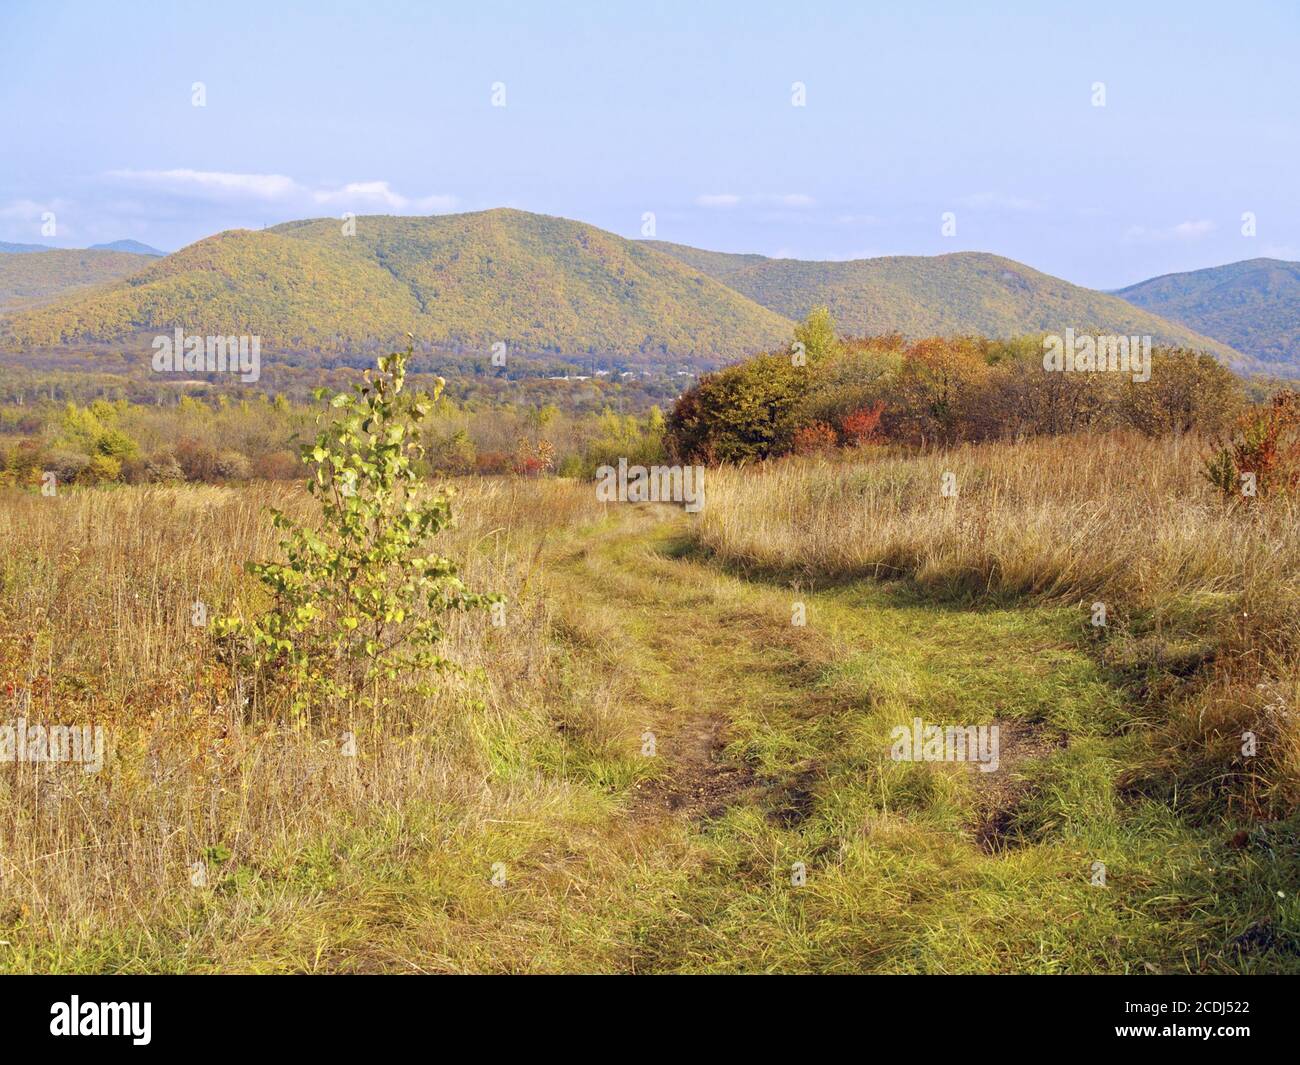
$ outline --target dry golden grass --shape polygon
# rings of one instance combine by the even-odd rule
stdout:
[[[104,725],[110,754],[98,774],[73,765],[0,764],[0,971],[1125,971],[1149,958],[1181,970],[1190,950],[1207,950],[1211,970],[1287,969],[1291,954],[1242,957],[1231,940],[1264,919],[1292,943],[1293,866],[1266,825],[1258,849],[1224,852],[1224,800],[1239,823],[1294,807],[1297,771],[1294,707],[1295,537],[1285,506],[1231,514],[1196,479],[1197,444],[1115,437],[825,463],[807,459],[708,474],[706,511],[696,520],[662,507],[601,507],[589,485],[549,480],[464,481],[454,506],[460,524],[437,541],[474,588],[506,594],[508,626],[494,629],[486,612],[454,617],[445,650],[467,670],[443,677],[437,697],[399,702],[356,729],[357,756],[343,754],[339,721],[295,725],[242,695],[207,632],[189,624],[195,599],[216,613],[256,610],[258,590],[242,563],[276,555],[271,506],[306,516],[313,504],[299,492],[266,486],[71,490],[54,498],[0,490],[0,719]],[[1054,713],[1080,740],[1043,768],[1020,850],[985,855],[968,837],[962,798],[944,775],[910,773],[887,760],[889,713],[924,712],[937,697],[957,715]],[[911,598],[904,586],[823,588],[809,596],[821,628],[790,629],[788,596],[778,583],[738,580],[690,551],[689,530],[724,562],[809,583],[847,577],[914,576],[930,594]],[[950,611],[942,596],[1018,598],[1028,592],[1056,605]],[[1116,869],[1116,890],[1093,895],[1086,874],[1097,853]],[[639,756],[640,735],[654,726],[667,768]],[[1236,751],[1243,728],[1260,733],[1260,757],[1244,763]],[[810,861],[810,888],[792,892],[786,873],[792,861]],[[1094,599],[1111,607],[1105,635],[1087,625]],[[1054,665],[1026,658],[1016,639],[1047,649]],[[955,501],[938,492],[945,471],[958,475]],[[1087,912],[1086,927],[1062,931],[1061,920]],[[773,818],[792,803],[807,820]],[[499,862],[509,888],[491,884]]]
[[[611,732],[609,692],[562,690],[547,626],[539,559],[547,539],[562,538],[601,516],[591,490],[559,482],[467,481],[455,505],[461,520],[439,546],[463,564],[468,585],[508,596],[508,627],[494,630],[486,613],[458,616],[451,622],[447,651],[467,672],[443,676],[439,696],[357,728],[357,757],[344,757],[338,729],[263,719],[243,705],[205,630],[191,625],[192,603],[203,600],[210,614],[256,607],[243,562],[277,554],[269,507],[304,513],[311,505],[305,494],[277,487],[64,491],[55,499],[16,490],[0,491],[0,723],[102,724],[109,753],[104,771],[87,774],[79,766],[14,762],[0,769],[0,969],[186,968],[192,965],[255,966],[269,925],[290,942],[317,873],[311,854],[342,840],[349,831],[402,845],[404,810],[445,811],[435,825],[447,863],[475,888],[459,900],[463,908],[487,880],[485,839],[504,825],[522,825],[524,851],[546,835],[548,821],[581,827],[589,794],[530,767],[555,744],[551,703],[559,702],[567,719]],[[238,884],[251,901],[210,910],[210,925],[177,929],[194,921],[194,901],[232,869],[267,884]],[[453,921],[424,944],[434,959],[467,955]],[[328,959],[281,959],[260,964],[304,969],[331,963]],[[345,964],[381,966],[358,947]],[[196,861],[203,863],[208,889],[193,886]],[[189,942],[195,957],[176,956],[176,939]],[[509,951],[497,950],[495,966],[511,966]],[[352,899],[362,916],[371,903]]]
[[[1153,745],[1154,773],[1135,772],[1135,780],[1191,783],[1200,797],[1223,792],[1249,806],[1293,811],[1300,800],[1300,727],[1295,718],[1300,641],[1300,504],[1280,497],[1252,507],[1229,507],[1200,474],[1204,442],[1192,437],[1157,439],[1120,433],[971,446],[908,456],[867,449],[848,461],[813,457],[711,472],[696,535],[703,546],[734,567],[804,581],[905,577],[939,597],[1005,599],[1026,596],[1079,604],[1081,630],[1088,632],[1093,603],[1106,604],[1109,638],[1103,653],[1163,700],[1178,696]],[[1241,732],[1257,732],[1263,756],[1249,764],[1240,760]],[[945,474],[953,474],[956,495],[942,493]]]

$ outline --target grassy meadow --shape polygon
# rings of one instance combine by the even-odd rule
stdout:
[[[192,611],[253,612],[261,593],[243,563],[276,556],[271,507],[306,516],[315,504],[291,485],[148,485],[0,491],[0,720],[103,724],[109,751],[100,773],[65,764],[0,764],[0,972],[581,972],[1172,973],[1300,971],[1300,729],[1295,722],[1300,540],[1293,503],[1233,509],[1199,475],[1203,441],[1117,432],[910,452],[879,446],[706,471],[706,507],[696,516],[667,505],[598,504],[590,483],[560,478],[460,478],[440,552],[460,561],[467,585],[505,595],[504,625],[480,611],[454,616],[444,644],[463,670],[436,675],[437,692],[356,720],[271,714]],[[890,730],[911,720],[1000,725],[1001,770],[890,759]],[[1258,736],[1257,756],[1241,756],[1244,731]]]

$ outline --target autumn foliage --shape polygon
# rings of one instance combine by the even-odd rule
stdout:
[[[1230,437],[1206,459],[1203,472],[1207,479],[1231,499],[1238,499],[1246,505],[1266,496],[1282,493],[1293,493],[1300,484],[1300,393],[1286,388],[1276,394],[1269,403],[1250,409],[1240,416]]]
[[[801,327],[799,335],[816,339],[803,362],[782,351],[761,356],[710,374],[681,396],[667,421],[667,450],[684,462],[731,463],[869,444],[893,444],[922,449],[988,441],[1132,429],[1148,436],[1197,432],[1213,436],[1229,430],[1246,404],[1241,381],[1210,355],[1178,349],[1156,349],[1152,355],[1150,380],[1135,381],[1127,372],[1050,372],[1044,368],[1042,338],[1028,337],[1005,341],[976,337],[932,337],[909,341],[895,334],[827,341],[825,314]],[[1243,461],[1261,462],[1275,435],[1284,431],[1280,423],[1257,440],[1248,433],[1241,444]]]
[[[794,453],[804,455],[835,450],[839,439],[834,429],[824,422],[819,421],[800,428],[794,434],[792,443]]]
[[[841,423],[841,433],[846,444],[854,446],[862,446],[876,441],[880,434],[880,423],[885,410],[885,404],[881,401],[869,407],[861,407],[844,417]]]

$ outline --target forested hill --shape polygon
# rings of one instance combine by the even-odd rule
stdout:
[[[489,345],[498,341],[532,352],[679,355],[719,359],[788,343],[793,323],[658,250],[579,222],[505,209],[462,215],[422,217],[362,216],[349,236],[337,218],[295,222],[261,231],[230,231],[202,240],[148,266],[129,280],[68,297],[38,311],[11,316],[0,328],[13,344],[46,346],[81,341],[113,341],[181,326],[192,333],[257,333],[268,346],[327,351],[401,342],[409,332],[421,345]]]
[[[1183,323],[1265,363],[1300,369],[1300,263],[1266,258],[1257,258],[1212,268],[1165,275],[1120,290],[1115,294],[1146,310]]]
[[[996,337],[1074,330],[1152,336],[1157,343],[1204,349],[1237,366],[1248,364],[1231,346],[1112,295],[1076,286],[1008,259],[981,253],[816,262],[719,253],[659,242],[629,240],[582,222],[506,209],[427,217],[363,216],[346,223],[334,218],[292,222],[261,231],[232,230],[209,237],[161,259],[126,254],[129,276],[75,278],[73,284],[106,283],[53,295],[48,285],[35,293],[48,302],[38,308],[13,308],[0,319],[0,343],[13,348],[138,341],[180,327],[193,334],[257,334],[268,351],[332,352],[365,351],[405,343],[409,333],[419,348],[488,348],[497,341],[524,353],[691,358],[724,362],[789,343],[794,323],[816,305],[828,305],[842,334],[977,335]],[[55,255],[112,256],[112,252],[47,253],[6,256],[15,271]]]
[[[0,311],[34,304],[65,296],[76,289],[108,283],[127,277],[143,269],[153,260],[143,255],[111,250],[33,249],[27,252],[0,253]]]
[[[1043,332],[1062,333],[1067,327],[1101,333],[1151,335],[1155,343],[1207,350],[1235,366],[1248,363],[1231,346],[1112,295],[1072,284],[1009,259],[986,253],[964,252],[932,256],[897,256],[845,261],[812,261],[712,252],[664,242],[651,242],[654,247],[705,273],[760,304],[790,318],[800,319],[816,305],[828,306],[841,332],[860,335],[898,332],[910,337],[965,334],[1005,337]]]

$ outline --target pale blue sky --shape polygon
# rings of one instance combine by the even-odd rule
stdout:
[[[504,205],[577,218],[635,238],[644,212],[655,212],[659,238],[724,250],[824,259],[979,249],[1001,253],[1081,284],[1113,288],[1151,275],[1264,255],[1300,259],[1299,2],[1161,3],[760,3],[382,3],[73,3],[0,1],[0,240],[78,246],[127,236],[171,250],[218,230],[323,215],[471,210]],[[41,214],[54,211],[58,236],[42,237]],[[1243,211],[1258,216],[1256,237],[1241,236]],[[957,236],[941,236],[943,212],[957,214]],[[206,83],[207,106],[191,106],[193,82]],[[792,83],[806,84],[806,107],[791,106]],[[506,107],[492,107],[492,83],[504,82]],[[1106,107],[1093,107],[1093,83],[1105,82]]]

